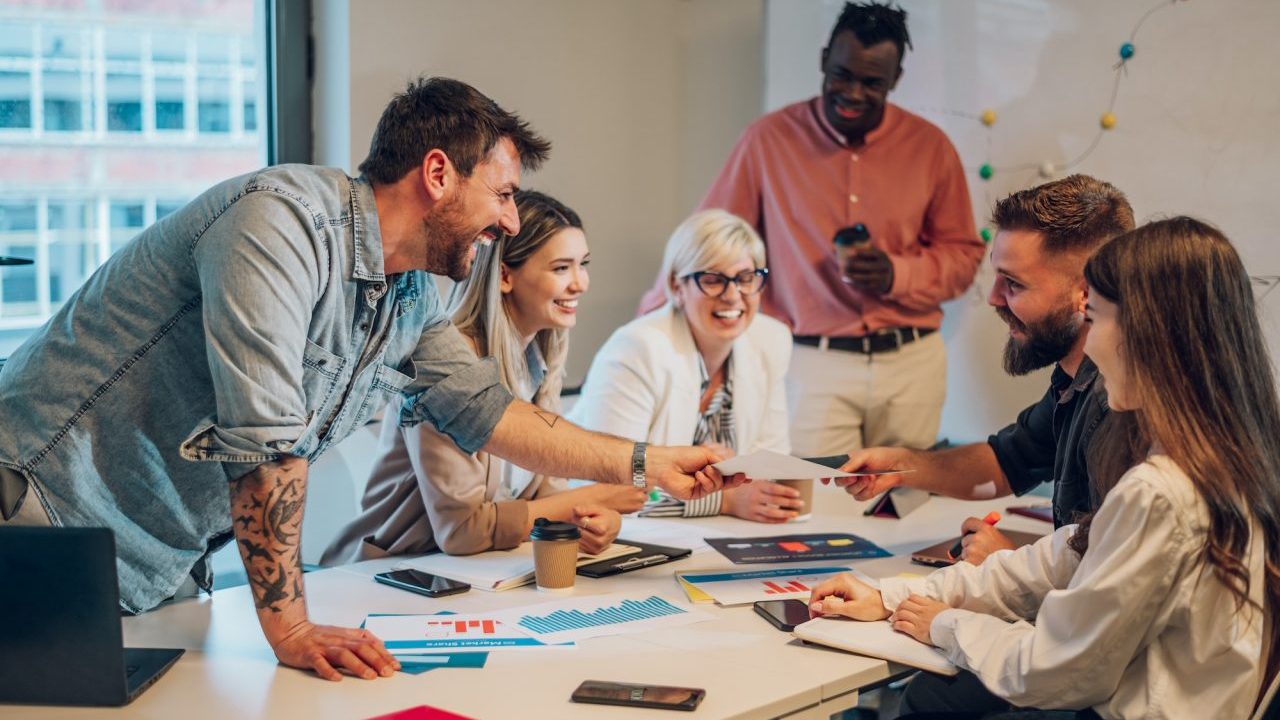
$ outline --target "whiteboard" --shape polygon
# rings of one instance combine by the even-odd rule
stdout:
[[[1233,240],[1253,275],[1280,275],[1280,68],[1280,3],[1269,0],[902,0],[914,46],[904,59],[904,75],[889,99],[939,125],[954,142],[968,171],[975,216],[983,226],[995,199],[1042,181],[1036,167],[1045,161],[1061,165],[1079,156],[1093,143],[1114,89],[1119,48],[1142,17],[1152,10],[1134,39],[1135,53],[1121,76],[1114,105],[1117,125],[1102,136],[1093,152],[1073,169],[1113,182],[1128,195],[1139,220],[1186,213],[1214,223]],[[1012,380],[1002,373],[998,356],[1008,332],[983,300],[993,278],[986,262],[969,294],[947,305],[943,332],[949,352],[948,393],[941,434],[953,441],[975,441],[1013,420],[1018,410],[1037,399],[1047,387],[1047,371]],[[831,0],[766,0],[765,99],[767,111],[816,94],[820,87],[819,54],[844,3]],[[1280,293],[1265,295],[1261,309],[1275,358]],[[997,122],[988,130],[975,117],[988,107],[997,113]],[[999,169],[989,182],[978,179],[977,168],[986,161]],[[1017,172],[998,168],[1028,165]]]

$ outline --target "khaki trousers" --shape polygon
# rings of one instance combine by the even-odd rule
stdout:
[[[940,331],[885,353],[867,354],[794,345],[786,382],[791,428],[792,453],[802,457],[838,455],[865,447],[888,446],[927,448],[936,443],[946,389],[946,352]]]

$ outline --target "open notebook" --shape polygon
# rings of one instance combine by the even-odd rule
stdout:
[[[940,650],[919,642],[904,634],[894,631],[888,621],[863,622],[845,619],[817,618],[795,627],[793,634],[803,640],[836,648],[862,655],[880,658],[944,675],[954,675],[959,671]]]
[[[532,543],[526,542],[511,550],[492,551],[466,556],[455,556],[439,553],[407,559],[397,564],[396,569],[412,568],[467,583],[478,589],[490,591],[500,591],[522,586],[534,582],[534,557]],[[596,556],[579,552],[577,563],[580,566],[640,552],[641,548],[629,545],[614,543]]]

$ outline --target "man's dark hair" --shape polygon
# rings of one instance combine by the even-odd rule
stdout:
[[[865,48],[883,41],[892,41],[897,48],[899,56],[899,64],[905,55],[905,48],[912,47],[907,27],[907,14],[905,10],[873,2],[862,3],[846,2],[843,10],[831,32],[828,44],[829,48],[839,33],[846,31],[853,32],[855,36]]]
[[[358,169],[375,183],[394,183],[421,164],[425,155],[432,149],[441,149],[464,177],[469,177],[477,164],[485,159],[496,144],[504,137],[513,142],[523,168],[535,171],[549,155],[551,143],[535,133],[524,120],[500,107],[492,100],[467,84],[453,79],[435,77],[419,79],[409,84],[406,91],[394,97],[384,110],[375,131],[368,156]]]
[[[1132,208],[1125,195],[1111,184],[1083,174],[1074,174],[1064,178],[1014,193],[996,203],[991,220],[999,230],[1018,230],[1039,232],[1042,236],[1045,253],[1052,255],[1070,251],[1091,251],[1117,236],[1133,229],[1135,224]]]

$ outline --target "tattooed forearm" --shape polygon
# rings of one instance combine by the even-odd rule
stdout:
[[[535,410],[534,414],[551,428],[554,428],[561,418],[559,415],[543,410]]]
[[[300,553],[300,536],[306,485],[306,463],[298,458],[262,466],[231,483],[233,525],[257,608],[278,614],[303,600],[303,589]]]

